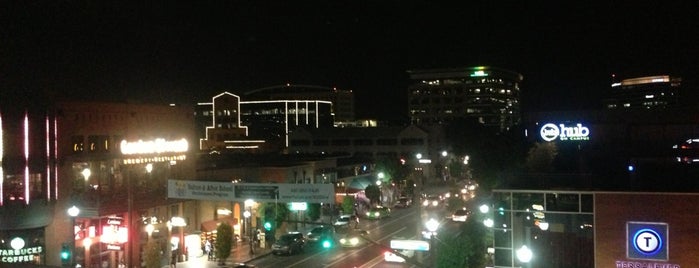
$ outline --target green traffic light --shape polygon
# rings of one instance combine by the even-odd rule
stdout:
[[[272,227],[271,223],[269,222],[265,222],[264,225],[265,230],[270,231]]]
[[[70,260],[71,254],[69,246],[68,246],[64,244],[61,249],[60,256],[62,261],[65,262]]]

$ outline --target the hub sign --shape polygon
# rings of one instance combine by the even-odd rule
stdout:
[[[545,141],[552,141],[556,140],[565,141],[572,141],[589,140],[590,131],[589,128],[579,123],[573,126],[562,124],[557,125],[552,123],[547,123],[541,127],[540,132],[541,138]]]

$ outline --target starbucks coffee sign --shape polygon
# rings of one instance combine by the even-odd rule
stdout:
[[[540,131],[540,135],[543,140],[548,142],[557,140],[564,141],[574,141],[589,140],[589,136],[590,132],[589,128],[579,123],[575,125],[555,124],[551,123],[547,123],[541,127]]]

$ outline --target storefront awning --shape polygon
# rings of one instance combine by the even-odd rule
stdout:
[[[210,232],[216,230],[216,229],[221,222],[225,222],[232,226],[237,225],[238,223],[238,219],[236,218],[230,217],[226,217],[224,218],[220,218],[216,220],[206,221],[201,224],[201,230],[204,232]]]
[[[358,190],[362,190],[366,189],[366,187],[374,183],[376,180],[375,176],[371,175],[365,175],[363,176],[359,176],[354,178],[347,188],[349,189],[353,189],[354,190],[350,192],[355,192]]]

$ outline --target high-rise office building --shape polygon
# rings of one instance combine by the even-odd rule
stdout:
[[[657,75],[652,76],[632,78],[619,81],[613,81],[610,93],[608,98],[604,100],[604,104],[607,109],[658,109],[675,107],[680,103],[678,102],[682,79],[679,77],[675,77],[668,75]]]
[[[486,126],[495,128],[500,131],[506,130],[520,122],[520,85],[523,79],[521,74],[508,70],[492,67],[481,66],[477,67],[441,69],[409,70],[410,83],[408,87],[409,115],[413,124],[442,124],[457,119],[471,118]]]

